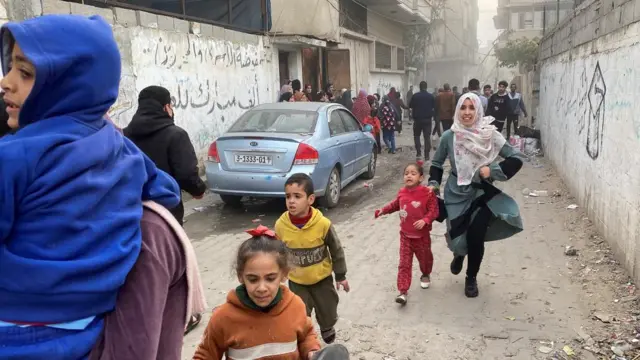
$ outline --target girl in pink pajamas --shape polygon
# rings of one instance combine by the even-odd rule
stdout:
[[[423,290],[430,287],[430,276],[433,265],[433,255],[431,249],[430,233],[433,221],[438,217],[439,213],[436,195],[432,190],[421,184],[424,179],[424,171],[421,165],[415,164],[409,164],[404,170],[404,181],[405,185],[398,193],[396,198],[381,209],[375,211],[375,218],[387,214],[399,212],[401,224],[400,237],[400,258],[398,270],[397,284],[399,292],[395,302],[405,306],[407,300],[407,294],[411,284],[413,259],[414,253],[418,260],[422,274],[420,283]]]

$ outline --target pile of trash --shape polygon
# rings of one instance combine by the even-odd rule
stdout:
[[[509,138],[509,143],[516,148],[526,155],[531,157],[536,156],[542,156],[542,152],[540,144],[540,130],[534,129],[525,126],[521,126],[516,130],[516,134]]]

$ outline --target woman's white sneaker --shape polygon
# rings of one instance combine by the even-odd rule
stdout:
[[[429,288],[431,284],[430,280],[430,276],[426,275],[428,276],[422,276],[420,280],[420,285],[422,289],[427,289]]]

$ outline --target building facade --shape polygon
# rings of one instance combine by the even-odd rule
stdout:
[[[401,91],[414,84],[415,69],[406,67],[404,37],[407,26],[428,23],[431,9],[427,0],[306,0],[302,2],[292,2],[288,0],[271,0],[272,24],[271,35],[274,47],[278,49],[280,78],[283,83],[287,79],[300,79],[303,83],[312,85],[313,89],[320,89],[330,82],[337,89],[350,89],[354,97],[359,88],[365,89],[370,93],[386,94],[392,86]]]
[[[520,38],[541,38],[545,32],[551,31],[560,22],[570,14],[574,5],[574,0],[499,0],[497,10],[497,14],[494,18],[494,24],[496,28],[506,30],[500,40],[500,43],[504,43],[509,40]]]
[[[448,0],[445,8],[440,18],[434,21],[432,34],[427,49],[427,82],[431,88],[441,87],[446,83],[455,86],[464,87],[468,79],[468,73],[475,68],[478,51],[477,26],[479,17],[478,0]]]
[[[277,100],[280,87],[286,79],[298,79],[318,89],[331,81],[338,88],[357,89],[362,88],[384,95],[392,85],[401,90],[406,88],[408,79],[403,44],[403,33],[407,25],[427,21],[430,12],[426,0],[378,0],[374,1],[330,0],[308,0],[293,2],[286,0],[102,0],[1,0],[0,5],[0,22],[13,21],[50,14],[100,15],[111,25],[122,56],[122,71],[119,97],[108,114],[120,126],[126,126],[136,112],[138,93],[149,85],[165,86],[172,94],[176,123],[187,131],[200,159],[205,158],[210,143],[227,130],[241,114],[256,105]]]

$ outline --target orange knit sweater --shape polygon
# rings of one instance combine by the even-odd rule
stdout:
[[[308,352],[320,350],[320,343],[315,332],[311,319],[306,315],[306,307],[302,300],[286,287],[282,286],[282,300],[272,309],[266,313],[251,309],[244,305],[233,290],[228,294],[226,303],[215,309],[205,331],[201,342],[194,356],[193,360],[220,360],[225,353],[227,359],[232,360],[258,359],[263,360],[308,360]]]

